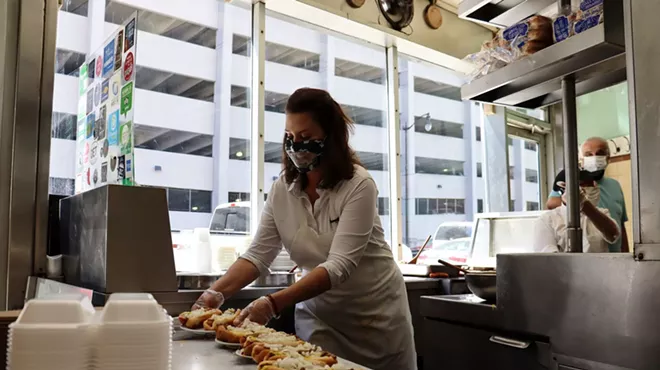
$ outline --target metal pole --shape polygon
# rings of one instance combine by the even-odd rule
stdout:
[[[388,110],[389,178],[389,195],[390,203],[389,212],[391,227],[391,240],[392,248],[396,248],[394,252],[398,262],[403,258],[402,253],[402,218],[400,217],[402,208],[401,191],[401,178],[400,165],[401,161],[400,142],[399,90],[399,69],[398,65],[399,55],[396,46],[391,46],[386,49],[387,71]]]
[[[252,79],[251,84],[251,135],[250,146],[251,182],[251,203],[250,234],[255,236],[264,204],[264,157],[265,143],[264,139],[265,97],[265,14],[266,10],[264,1],[258,1],[253,4],[252,13],[251,63],[252,67],[251,72]]]
[[[563,132],[564,136],[564,154],[566,182],[566,192],[568,197],[567,204],[567,229],[566,229],[569,245],[568,251],[575,253],[582,253],[582,231],[580,227],[579,188],[578,149],[577,134],[576,99],[575,86],[575,78],[572,74],[562,79]]]

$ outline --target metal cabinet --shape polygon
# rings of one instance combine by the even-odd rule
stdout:
[[[524,336],[499,333],[489,330],[435,320],[426,318],[424,324],[424,339],[423,344],[424,370],[430,370],[441,369],[446,370],[461,369],[496,369],[509,370],[514,369],[537,370],[554,369],[549,342]]]

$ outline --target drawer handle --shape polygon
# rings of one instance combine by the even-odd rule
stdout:
[[[495,343],[515,348],[521,349],[525,349],[529,347],[530,343],[530,342],[521,341],[513,339],[503,337],[499,336],[491,336],[489,340],[494,343]]]

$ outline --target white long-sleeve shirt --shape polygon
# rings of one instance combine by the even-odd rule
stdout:
[[[534,250],[542,253],[565,252],[568,250],[568,242],[566,233],[567,223],[567,207],[562,204],[561,206],[543,213],[537,220],[535,225]],[[580,226],[582,230],[582,236],[583,252],[588,253],[605,253],[609,251],[608,245],[617,240],[608,240],[584,214],[580,212]],[[601,208],[597,209],[612,219],[611,218],[607,209]],[[616,235],[620,235],[619,231]]]
[[[392,258],[392,253],[384,238],[384,234],[377,211],[377,199],[378,193],[375,183],[367,171],[362,166],[356,166],[354,178],[340,182],[333,190],[317,189],[319,196],[313,208],[307,196],[297,183],[287,185],[282,176],[273,184],[262,213],[259,228],[248,250],[241,257],[253,263],[262,273],[267,270],[284,245],[294,262],[305,268],[304,261],[297,261],[297,253],[291,247],[300,228],[304,223],[319,235],[324,235],[332,239],[329,251],[317,251],[323,254],[327,253],[327,258],[318,266],[327,269],[333,287],[347,280],[365,254],[370,258]]]

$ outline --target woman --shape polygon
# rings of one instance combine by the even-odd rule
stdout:
[[[350,120],[326,91],[304,87],[291,94],[286,106],[286,124],[283,147],[283,174],[274,184],[268,196],[254,240],[249,248],[212,287],[199,298],[197,306],[220,306],[224,300],[257,278],[260,273],[268,273],[269,266],[284,246],[293,260],[304,271],[304,276],[293,285],[269,296],[259,298],[244,309],[237,321],[247,319],[264,324],[288,306],[295,305],[296,334],[302,338],[342,357],[373,369],[407,370],[416,368],[413,332],[404,281],[387,244],[377,211],[377,190],[374,181],[361,165],[349,143]]]
[[[597,207],[600,200],[600,190],[591,173],[586,171],[580,171],[580,191],[579,195],[580,215],[580,227],[582,231],[582,250],[586,253],[604,253],[609,251],[608,246],[618,240],[621,234],[617,223],[610,217],[607,209]],[[566,233],[567,223],[567,213],[565,187],[565,174],[562,169],[555,179],[553,190],[560,194],[563,202],[561,206],[546,212],[536,220],[534,247],[535,251],[547,253],[558,252],[569,252],[569,247]]]

